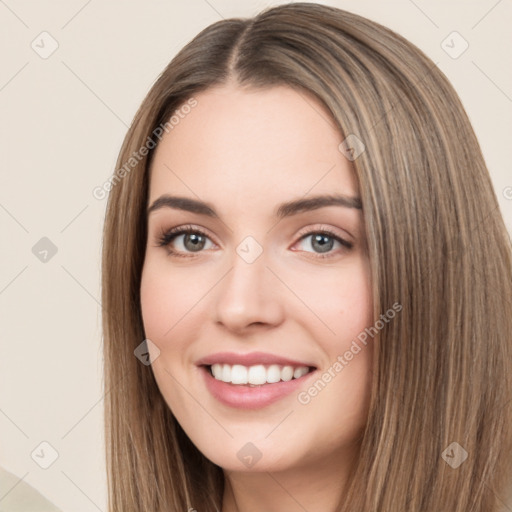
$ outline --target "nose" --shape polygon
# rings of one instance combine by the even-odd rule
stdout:
[[[226,329],[241,334],[256,327],[267,328],[278,326],[284,319],[284,308],[279,281],[267,267],[267,263],[264,251],[255,261],[249,263],[237,254],[234,255],[232,267],[229,272],[225,275],[217,287],[217,292],[214,310],[215,314],[215,322],[223,325]]]

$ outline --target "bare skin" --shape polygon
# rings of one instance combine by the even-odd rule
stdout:
[[[141,304],[146,335],[160,351],[152,366],[160,391],[187,435],[204,455],[224,470],[226,482],[222,512],[299,512],[333,511],[342,497],[343,487],[358,453],[358,442],[367,417],[371,381],[372,347],[370,342],[348,360],[341,370],[333,365],[352,347],[353,340],[371,323],[372,305],[369,268],[361,209],[339,205],[324,206],[281,218],[274,216],[280,203],[327,194],[358,198],[358,185],[351,162],[337,149],[343,138],[324,108],[313,98],[284,86],[261,90],[243,90],[231,84],[197,94],[197,105],[160,141],[152,162],[149,205],[165,194],[205,201],[215,209],[219,218],[168,207],[157,208],[149,214],[147,247],[141,285]],[[309,363],[317,369],[304,377],[295,391],[265,406],[249,409],[227,405],[214,396],[205,383],[205,369],[197,364],[200,359],[219,352],[245,354],[257,351]],[[179,226],[198,228],[206,235],[178,235],[166,246],[158,246],[162,233]],[[250,255],[262,252],[251,262],[241,257],[240,246]],[[247,463],[247,449],[252,459],[260,457],[253,465]],[[323,384],[310,391],[327,372]],[[323,244],[317,237],[324,234]]]

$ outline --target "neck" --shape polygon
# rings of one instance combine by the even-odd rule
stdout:
[[[277,471],[244,472],[228,471],[224,470],[225,483],[223,499],[222,512],[275,512],[305,512],[334,512],[342,499],[347,481],[356,455],[355,451],[345,449],[342,453],[338,452],[322,458],[303,466]]]

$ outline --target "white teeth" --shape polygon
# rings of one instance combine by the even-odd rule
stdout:
[[[281,368],[277,365],[272,365],[267,368],[267,377],[266,379],[268,383],[276,383],[280,381],[281,379]]]
[[[293,375],[294,378],[299,378],[305,375],[309,372],[309,369],[306,367],[299,367],[295,369]]]
[[[225,382],[231,382],[231,369],[229,365],[220,365],[218,366],[222,366],[222,375],[221,380]]]
[[[246,367],[241,365],[233,365],[231,369],[231,382],[234,384],[247,384],[248,382],[248,372]]]
[[[248,374],[248,381],[250,384],[257,385],[266,384],[266,368],[262,365],[258,365],[256,366],[250,366]]]
[[[289,381],[293,379],[294,370],[293,367],[289,366],[286,366],[282,369],[281,374],[281,379],[284,381]]]
[[[215,379],[228,383],[239,384],[262,385],[268,383],[276,383],[280,381],[288,381],[299,378],[309,373],[309,367],[305,366],[298,367],[273,365],[266,367],[263,365],[256,365],[248,367],[241,365],[236,365],[220,364],[218,363],[211,366],[211,371]]]

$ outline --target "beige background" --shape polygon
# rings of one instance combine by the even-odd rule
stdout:
[[[95,200],[91,190],[102,185],[114,169],[116,157],[130,121],[153,82],[180,47],[208,25],[222,18],[253,15],[265,6],[283,2],[219,0],[163,1],[37,0],[0,0],[0,35],[1,39],[0,96],[1,155],[0,220],[2,241],[0,275],[1,346],[0,363],[0,465],[34,487],[65,511],[83,512],[106,510],[106,491],[103,456],[100,300],[100,237],[106,200]],[[512,175],[511,171],[512,71],[509,55],[512,2],[492,0],[467,1],[387,0],[337,1],[322,2],[359,13],[394,29],[424,50],[454,84],[469,114],[482,147],[508,227],[512,232]],[[455,60],[440,45],[455,30],[470,44],[467,50]],[[45,236],[58,248],[44,263],[31,250]],[[59,456],[47,470],[37,465],[51,462],[52,449],[40,442],[48,442]],[[39,55],[51,49],[52,38],[59,46],[47,59]],[[448,41],[456,52],[462,40]],[[0,489],[0,510],[3,496],[11,489]]]

